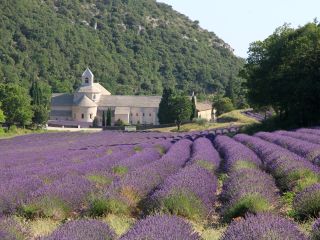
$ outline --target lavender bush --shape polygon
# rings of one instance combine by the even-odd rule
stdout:
[[[234,137],[234,139],[246,145],[250,148],[257,153],[257,154],[261,159],[267,170],[275,177],[277,182],[282,189],[283,190],[293,190],[297,192],[313,184],[318,182],[319,168],[307,160],[277,145],[266,141],[259,138],[250,136],[243,134],[239,134]]]
[[[270,142],[277,144],[301,156],[302,157],[307,159],[315,163],[319,163],[320,161],[320,145],[312,143],[307,141],[299,140],[299,139],[288,136],[284,136],[278,133],[276,133],[258,132],[260,133],[258,133],[254,135]]]
[[[111,240],[116,239],[115,233],[110,229],[108,225],[102,222],[95,220],[74,220],[76,221],[71,221],[64,224],[54,231],[50,236],[43,238],[43,240],[89,240],[87,239],[94,240]]]
[[[192,154],[191,158],[190,163],[191,164],[195,163],[201,166],[213,171],[217,169],[219,166],[220,162],[220,158],[219,154],[215,149],[209,139],[204,137],[199,137],[201,138],[196,139],[193,144],[192,147]]]
[[[314,223],[312,227],[312,229],[310,239],[313,240],[319,240],[320,238],[320,218],[318,218]]]
[[[175,216],[161,215],[155,216],[150,216],[145,219],[138,221],[125,235],[120,238],[120,240],[136,240],[140,239],[157,240],[175,240],[179,239],[188,240],[200,240],[199,235],[194,232],[189,224],[187,223],[181,218]]]
[[[213,174],[206,169],[201,167],[195,164],[188,166],[176,174],[169,177],[160,185],[159,189],[152,194],[148,203],[157,211],[178,215],[192,219],[198,220],[208,215],[212,209],[215,198],[217,186],[217,180]]]
[[[307,237],[303,233],[299,231],[298,226],[294,223],[282,217],[270,214],[259,214],[255,215],[249,215],[243,220],[237,221],[233,221],[223,235],[221,240],[251,240],[266,239],[297,240],[307,240]]]
[[[254,152],[242,144],[235,141],[229,137],[225,136],[217,136],[214,140],[214,145],[224,159],[225,160],[223,165],[224,170],[228,172],[233,170],[231,169],[248,168],[257,168],[261,165],[261,161]]]
[[[221,196],[222,200],[225,201],[222,213],[225,220],[229,221],[233,218],[243,216],[248,213],[256,213],[270,211],[274,210],[277,205],[279,201],[278,190],[272,177],[266,173],[258,169],[241,169],[231,173],[231,174],[224,184]]]
[[[296,196],[293,203],[293,208],[297,216],[301,218],[305,218],[310,216],[314,216],[315,217],[319,216],[320,210],[320,184],[314,184],[304,190],[298,194]]]
[[[5,240],[24,240],[28,238],[29,236],[27,229],[24,228],[12,218],[2,217],[4,218],[0,218],[0,239]]]
[[[188,160],[190,157],[190,148],[193,143],[189,140],[184,139],[179,141],[171,147],[169,151],[159,160],[143,166],[129,173],[123,178],[113,182],[115,183],[108,189],[104,198],[99,200],[100,206],[104,202],[103,207],[106,212],[123,212],[127,213],[129,209],[134,210],[138,203],[147,196],[147,194],[160,184],[169,176],[176,173]]]

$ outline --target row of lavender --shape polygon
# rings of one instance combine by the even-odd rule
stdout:
[[[200,219],[209,214],[214,202],[217,182],[213,172],[218,168],[220,160],[219,155],[207,138],[199,138],[193,142],[187,139],[182,140],[172,146],[166,155],[160,157],[162,152],[170,147],[168,141],[159,150],[159,142],[156,148],[147,144],[131,145],[132,156],[121,161],[117,160],[106,168],[108,176],[114,175],[110,178],[105,178],[100,175],[89,175],[95,182],[96,192],[94,198],[91,202],[95,208],[99,210],[118,213],[143,211],[147,214],[158,212],[175,214],[192,219]],[[214,139],[214,145],[223,158],[221,169],[229,175],[223,186],[222,199],[226,201],[222,213],[228,221],[232,218],[252,212],[254,213],[277,210],[279,191],[275,185],[274,180],[266,171],[275,177],[276,182],[282,192],[291,191],[297,193],[296,199],[305,199],[304,194],[310,197],[310,192],[314,193],[317,189],[319,169],[314,164],[313,158],[309,161],[279,146],[264,140],[258,136],[237,135],[233,140],[227,137],[219,136]],[[270,232],[271,236],[293,236],[289,239],[305,239],[292,222],[274,215],[264,214],[259,214],[255,216],[247,216],[245,221],[232,223],[222,239],[250,239],[244,237],[254,234],[258,238],[269,231],[266,227],[258,227],[258,222],[266,226],[281,223],[281,225]],[[172,234],[179,234],[186,239],[199,239],[198,235],[193,233],[192,228],[181,219],[164,215],[147,218],[138,222],[122,239],[135,239],[156,236],[160,239],[171,239],[164,237],[165,231],[160,232],[153,225],[157,223],[161,229],[165,229],[175,222],[178,227],[172,230]],[[69,225],[65,224],[48,238],[53,239],[61,239],[62,234],[78,234],[80,230],[69,230],[77,228],[78,223]],[[186,199],[191,200],[187,205],[194,204],[189,208],[181,208]],[[114,235],[108,230],[103,239],[110,235],[110,239],[115,239]],[[319,212],[309,212],[299,214],[305,217]],[[148,154],[154,156],[155,160],[149,161]],[[107,187],[103,184],[109,181],[113,183]],[[192,140],[199,135],[186,137]],[[87,223],[90,225],[100,225],[97,223]],[[251,206],[248,210],[242,206]],[[68,239],[80,239],[76,238],[68,237]],[[51,190],[44,194],[45,197]],[[258,201],[258,206],[253,205]],[[55,192],[54,196],[59,196]],[[255,223],[251,227],[250,223]],[[317,197],[313,201],[317,201]]]

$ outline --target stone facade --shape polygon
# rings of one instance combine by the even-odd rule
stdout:
[[[50,120],[72,121],[92,123],[96,116],[100,125],[102,125],[102,120],[103,112],[110,109],[112,113],[112,126],[119,120],[125,124],[131,124],[135,125],[139,124],[152,125],[159,125],[158,115],[159,105],[161,100],[161,96],[121,96],[113,95],[100,84],[94,82],[94,76],[90,69],[86,69],[82,76],[82,85],[76,90],[74,94],[53,94],[51,104]],[[197,106],[198,117],[211,120],[211,105],[204,105],[199,103]]]

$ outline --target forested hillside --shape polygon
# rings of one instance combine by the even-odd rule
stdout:
[[[81,73],[88,66],[92,69],[98,81],[114,94],[161,94],[164,86],[175,86],[180,89],[199,93],[231,92],[236,95],[241,81],[237,76],[239,69],[243,64],[243,60],[236,57],[232,52],[229,45],[212,33],[200,28],[197,21],[191,21],[185,16],[173,10],[170,6],[151,0],[1,0],[0,17],[0,83],[18,83],[29,89],[33,80],[38,79],[49,84],[54,92],[71,92],[79,85]]]

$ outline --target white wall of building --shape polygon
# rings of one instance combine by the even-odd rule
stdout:
[[[210,109],[211,110],[199,111],[198,112],[198,118],[205,119],[209,121],[212,119],[212,110]]]
[[[97,114],[97,107],[82,107],[74,106],[73,108],[72,115],[74,116],[72,116],[75,121],[86,122],[93,122],[93,121]]]

